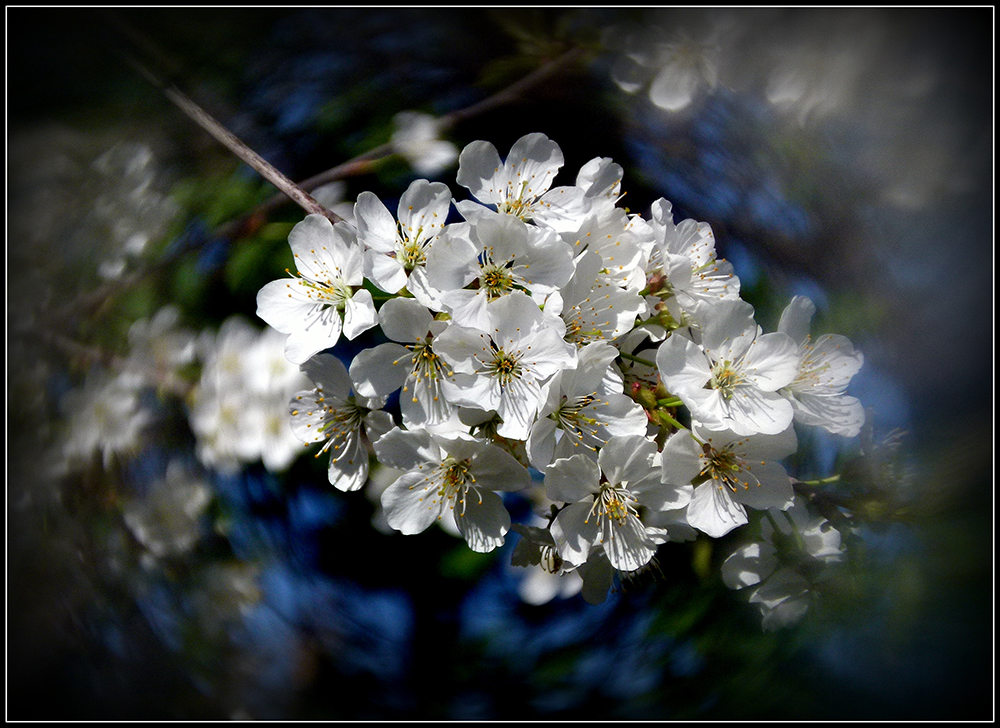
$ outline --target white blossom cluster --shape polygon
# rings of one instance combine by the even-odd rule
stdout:
[[[404,534],[415,534],[447,516],[474,551],[488,552],[503,544],[512,523],[501,494],[526,489],[548,526],[522,526],[515,562],[538,565],[551,574],[579,573],[589,600],[602,600],[615,572],[636,572],[651,562],[659,544],[704,533],[717,538],[748,522],[746,508],[787,510],[794,504],[793,483],[779,462],[797,449],[793,420],[853,437],[865,418],[859,402],[844,392],[863,359],[843,336],[809,337],[812,303],[797,297],[786,309],[777,332],[763,333],[729,263],[717,256],[711,227],[694,219],[675,222],[667,200],[654,202],[649,220],[620,208],[622,168],[607,158],[594,158],[580,169],[573,185],[553,186],[564,159],[558,144],[537,132],[518,139],[504,161],[488,141],[471,142],[460,154],[457,181],[472,197],[456,201],[445,183],[415,180],[402,196],[395,215],[371,192],[359,195],[352,224],[310,214],[288,236],[297,269],[292,277],[271,282],[258,292],[258,315],[286,338],[285,353],[316,385],[293,396],[290,409],[294,433],[330,453],[329,481],[343,491],[360,489],[368,477],[368,440],[379,462],[402,473],[380,496],[387,523]],[[325,350],[378,325],[388,342],[362,351],[347,367]],[[399,422],[381,408],[399,390]]]
[[[210,331],[203,332],[198,342],[203,367],[199,383],[190,395],[189,420],[197,441],[196,449],[199,460],[206,466],[224,472],[236,472],[245,464],[261,460],[269,471],[285,470],[299,454],[302,446],[287,423],[287,402],[291,395],[309,383],[304,374],[284,357],[283,336],[270,329],[261,332],[240,316],[234,316],[224,321],[217,334]]]

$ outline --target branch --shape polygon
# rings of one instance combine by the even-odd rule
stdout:
[[[506,88],[470,106],[450,112],[437,119],[439,130],[446,131],[463,122],[513,101],[526,91],[555,75],[565,67],[579,59],[586,52],[581,48],[575,48],[544,64]],[[387,142],[345,162],[298,183],[298,187],[308,192],[330,182],[368,171],[374,162],[395,154],[394,146]],[[268,213],[284,202],[282,195],[277,195],[254,208],[244,219]]]
[[[270,213],[290,198],[309,212],[318,212],[334,222],[342,219],[321,205],[307,193],[329,182],[367,171],[373,163],[395,153],[392,144],[383,144],[334,167],[295,184],[250,149],[178,89],[162,80],[131,56],[125,54],[126,61],[164,93],[187,114],[282,191],[257,206],[244,216],[218,227],[213,236],[234,239],[257,230]],[[447,130],[460,123],[513,101],[526,91],[548,79],[583,55],[583,49],[575,48],[544,64],[506,88],[470,106],[446,114],[438,120],[440,130]],[[171,258],[139,271],[135,271],[127,278],[106,283],[91,293],[72,302],[49,317],[48,321],[57,321],[93,309],[110,296],[132,287],[157,269],[168,267]],[[243,154],[243,150],[276,176],[280,184],[250,162]]]
[[[335,223],[342,221],[340,217],[320,204],[304,190],[298,186],[250,148],[175,86],[165,83],[133,57],[126,54],[125,58],[137,71],[158,88],[184,113],[240,159],[259,173],[285,195],[309,213],[323,215]]]

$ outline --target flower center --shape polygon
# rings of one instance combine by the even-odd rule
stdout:
[[[422,227],[418,228],[413,236],[403,230],[401,223],[397,223],[397,243],[399,247],[397,256],[407,273],[426,262],[426,249],[429,241],[421,239],[424,231]]]
[[[737,370],[733,368],[732,364],[728,360],[715,365],[712,370],[712,375],[709,385],[711,388],[719,390],[723,397],[727,400],[731,398],[737,386],[741,383],[743,378]]]
[[[822,375],[830,369],[830,363],[818,358],[814,352],[814,348],[810,342],[811,340],[808,336],[806,342],[803,346],[798,371],[794,380],[788,387],[794,391],[807,390],[820,384]]]
[[[533,206],[534,199],[524,199],[528,190],[529,182],[525,180],[518,191],[514,193],[513,183],[508,183],[507,189],[508,193],[507,199],[501,202],[497,206],[497,211],[501,213],[505,213],[514,215],[522,220],[530,219]]]
[[[317,303],[331,305],[338,311],[343,312],[346,307],[346,303],[353,295],[353,288],[341,277],[332,277],[324,281],[317,281],[299,273],[294,275],[287,269],[288,274],[298,277],[304,283],[304,290],[308,298]]]
[[[507,384],[513,380],[521,378],[522,369],[519,363],[519,357],[508,353],[503,350],[498,348],[493,343],[494,351],[493,360],[487,364],[487,370],[489,374],[497,378],[502,386]]]
[[[434,480],[438,482],[436,494],[442,503],[446,501],[450,501],[450,506],[453,510],[456,505],[460,505],[459,515],[464,515],[466,507],[466,498],[471,484],[475,482],[475,478],[470,471],[471,459],[459,460],[449,457],[444,459],[436,471]]]
[[[731,449],[735,445],[741,444],[739,442],[729,444],[719,451],[708,443],[704,444],[701,460],[703,466],[700,475],[715,481],[720,489],[725,486],[735,493],[740,485],[748,490],[752,481],[759,486],[761,482],[752,474],[750,466],[745,459]]]
[[[563,560],[559,555],[555,547],[547,544],[540,547],[540,559],[539,564],[543,570],[550,574],[558,574],[562,566]]]
[[[487,291],[488,300],[492,301],[501,296],[505,295],[514,289],[514,276],[506,266],[490,263],[482,265],[480,277],[480,286]]]
[[[445,369],[445,364],[432,349],[432,336],[429,332],[426,339],[420,338],[413,344],[406,346],[412,352],[411,359],[411,374],[415,381],[415,385],[428,388],[434,401],[439,401],[440,391],[441,372]],[[404,385],[403,392],[409,392],[409,385]],[[418,401],[416,395],[411,395],[414,402]],[[394,365],[406,358],[402,358],[394,361]]]
[[[560,429],[569,434],[574,446],[582,445],[596,451],[596,445],[605,442],[599,435],[600,429],[604,424],[594,417],[590,416],[583,411],[595,403],[606,404],[597,398],[597,392],[574,397],[563,395],[560,407],[548,416],[555,421]]]
[[[585,522],[589,522],[590,516],[596,514],[598,518],[608,520],[620,526],[624,525],[629,515],[637,518],[638,514],[634,504],[636,499],[624,488],[611,486],[610,484],[605,484],[597,496]]]
[[[334,400],[335,404],[328,404],[322,387],[317,387],[314,391],[316,406],[321,408],[323,420],[317,429],[317,435],[314,442],[325,439],[325,444],[315,455],[318,459],[325,451],[333,449],[332,462],[336,462],[352,448],[344,448],[349,441],[360,434],[364,418],[371,410],[357,404],[352,396],[345,400]],[[293,417],[298,415],[300,411],[294,408],[291,412]],[[299,395],[295,400],[302,401],[304,396]],[[307,416],[312,416],[313,412],[307,411]]]

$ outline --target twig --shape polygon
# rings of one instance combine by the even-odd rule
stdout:
[[[392,144],[383,144],[334,167],[295,184],[262,159],[174,86],[167,84],[131,56],[125,55],[126,60],[148,80],[166,93],[177,105],[183,99],[182,111],[197,109],[199,125],[203,120],[210,124],[209,132],[250,165],[245,157],[230,146],[230,142],[259,160],[283,182],[284,187],[268,177],[282,191],[257,206],[245,215],[217,228],[212,237],[234,238],[257,229],[269,213],[291,198],[301,205],[296,195],[316,206],[311,209],[303,205],[308,212],[317,211],[334,221],[342,219],[331,211],[325,209],[307,193],[327,183],[366,171],[372,163],[395,153]],[[585,52],[577,47],[544,64],[506,88],[468,107],[451,112],[439,118],[438,123],[441,130],[449,129],[462,122],[510,102],[532,87],[555,75],[559,70],[580,58]],[[98,306],[109,296],[132,287],[150,273],[169,266],[171,259],[167,258],[145,269],[133,272],[128,278],[110,282],[74,301],[47,318],[51,323],[82,314]]]
[[[564,67],[578,60],[585,51],[581,48],[575,48],[544,64],[506,88],[470,106],[450,112],[437,119],[438,130],[447,131],[460,123],[513,101],[530,88],[553,76]],[[298,183],[298,187],[308,192],[328,183],[367,171],[374,162],[392,155],[396,152],[392,144],[387,143],[374,148],[330,169],[326,170]],[[257,206],[245,219],[270,212],[284,202],[283,196],[277,195]]]
[[[327,209],[301,188],[261,157],[175,86],[164,82],[133,57],[126,54],[126,60],[149,81],[156,86],[185,114],[243,161],[259,173],[285,195],[309,213],[323,215],[335,223],[343,220],[338,215]]]

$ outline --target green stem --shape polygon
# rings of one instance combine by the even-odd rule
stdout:
[[[842,475],[838,474],[825,478],[808,481],[797,481],[799,484],[814,487],[840,481]]]
[[[679,422],[674,418],[662,411],[658,411],[656,414],[657,418],[663,421],[665,421],[678,430],[685,430],[688,429]]]
[[[628,360],[648,366],[655,369],[657,366],[655,362],[630,354],[624,352],[620,352],[620,356],[624,359]]]

